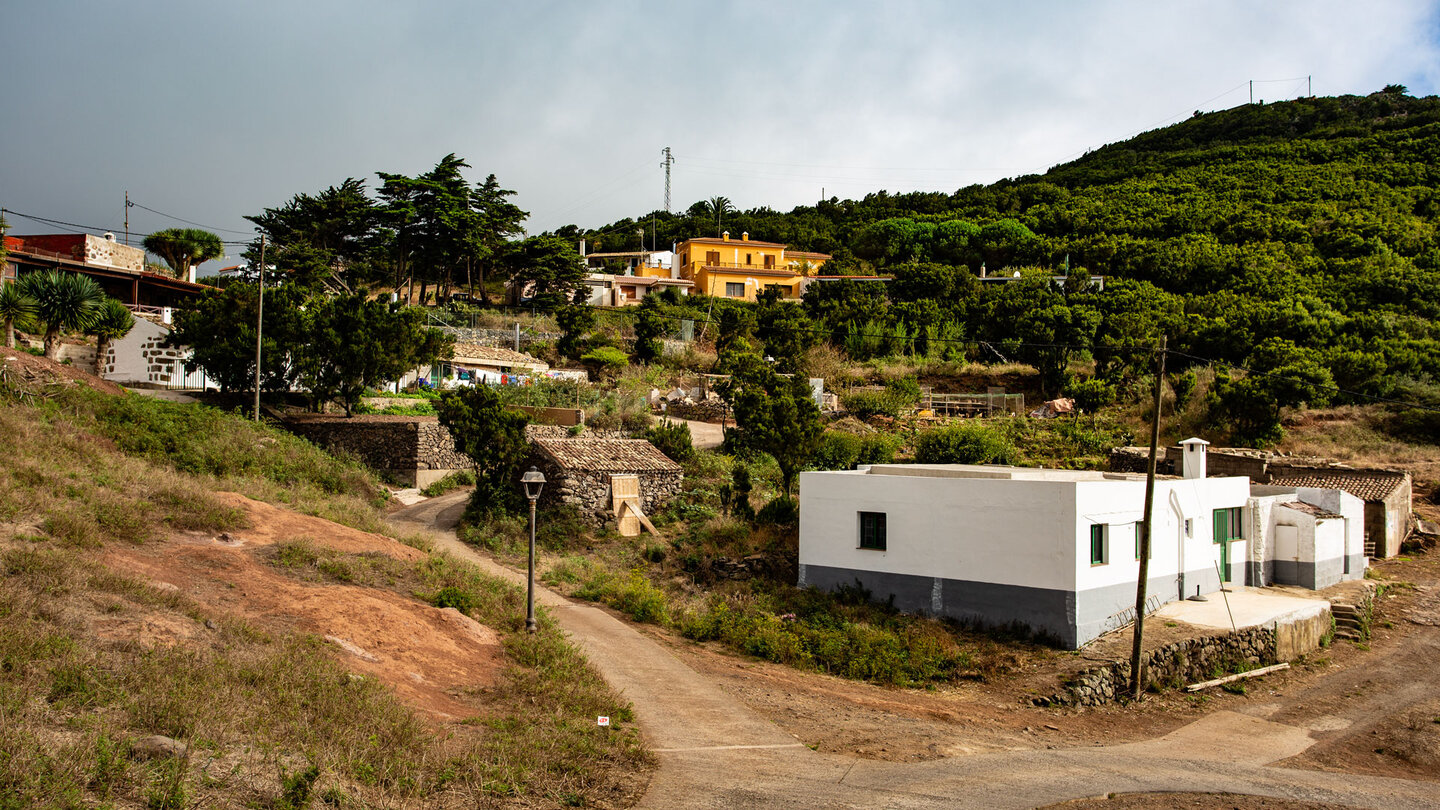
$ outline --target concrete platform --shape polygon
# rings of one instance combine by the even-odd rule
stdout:
[[[1285,624],[1312,619],[1329,612],[1329,601],[1319,597],[1297,596],[1295,591],[1232,585],[1229,593],[1208,593],[1206,602],[1180,601],[1167,604],[1153,615],[1197,626],[1229,630],[1234,629]]]

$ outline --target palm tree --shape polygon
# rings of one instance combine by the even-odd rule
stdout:
[[[97,340],[94,374],[98,377],[103,376],[106,355],[109,351],[112,342],[124,337],[133,329],[135,322],[133,315],[125,305],[116,299],[107,297],[100,307],[98,316],[86,332],[95,336]]]
[[[164,260],[178,279],[184,279],[192,267],[209,260],[220,258],[224,255],[224,246],[219,236],[204,230],[192,228],[170,228],[152,233],[143,240],[142,245],[146,250],[159,256]]]
[[[47,272],[27,275],[21,281],[21,291],[35,301],[35,318],[45,326],[45,357],[58,361],[59,337],[62,332],[88,329],[97,316],[105,295],[95,280],[77,274],[52,270]]]
[[[5,347],[14,349],[15,345],[15,331],[17,326],[22,329],[30,329],[30,322],[35,313],[35,301],[23,291],[18,283],[0,284],[0,321],[3,321],[5,336]]]
[[[717,196],[711,198],[708,202],[708,207],[715,217],[716,221],[717,237],[721,236],[721,223],[724,214],[734,210],[729,199],[723,196]]]

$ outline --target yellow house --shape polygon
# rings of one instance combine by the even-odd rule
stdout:
[[[694,238],[681,243],[676,249],[675,263],[679,278],[694,281],[694,293],[754,301],[758,292],[775,286],[785,299],[799,299],[803,292],[803,280],[830,259],[830,255],[791,250],[784,244],[754,241],[745,232],[737,241],[726,232],[719,238]]]

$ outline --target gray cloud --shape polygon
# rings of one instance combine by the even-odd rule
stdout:
[[[256,3],[34,1],[6,10],[10,41],[4,148],[0,153],[0,202],[8,208],[100,227],[119,227],[125,190],[143,205],[220,228],[249,230],[242,216],[356,175],[374,183],[374,171],[420,172],[452,150],[472,163],[476,180],[493,171],[532,215],[533,232],[572,222],[589,227],[658,208],[662,200],[661,147],[675,149],[674,207],[722,194],[741,206],[784,209],[827,195],[860,196],[872,191],[945,190],[1044,169],[1096,147],[1204,110],[1244,103],[1251,78],[1261,99],[1294,98],[1313,74],[1316,94],[1367,93],[1393,81],[1430,95],[1440,81],[1440,27],[1430,2],[1029,2],[581,2]],[[132,230],[149,231],[177,223],[132,209]],[[16,217],[15,232],[46,230]]]

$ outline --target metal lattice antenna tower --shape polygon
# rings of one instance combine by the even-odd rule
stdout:
[[[666,146],[663,150],[664,160],[662,163],[665,169],[664,208],[668,214],[671,209],[671,166],[674,160],[670,147]]]

